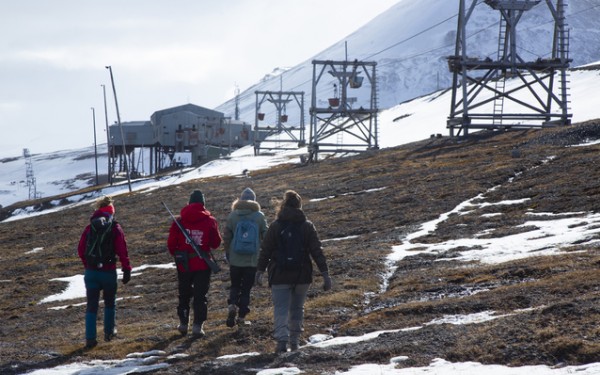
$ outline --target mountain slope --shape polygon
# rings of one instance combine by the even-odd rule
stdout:
[[[573,146],[600,139],[600,124],[596,121],[570,128],[482,133],[463,139],[435,138],[346,158],[333,158],[313,165],[286,165],[253,172],[247,177],[219,177],[197,180],[156,190],[122,195],[116,198],[117,217],[125,228],[134,267],[138,267],[130,284],[119,287],[118,339],[83,352],[83,299],[39,304],[44,297],[61,292],[65,283],[51,280],[82,273],[74,248],[90,213],[89,207],[76,207],[60,212],[0,225],[0,242],[6,244],[0,256],[0,313],[2,337],[11,338],[0,346],[0,371],[9,374],[91,359],[124,358],[128,353],[158,349],[170,354],[189,354],[165,360],[169,366],[156,373],[253,373],[265,367],[295,366],[308,374],[334,373],[365,362],[387,364],[392,357],[407,356],[408,360],[396,364],[400,369],[427,365],[436,358],[512,365],[573,365],[593,362],[600,358],[600,336],[596,268],[600,262],[598,222],[600,169],[594,167],[599,145]],[[226,328],[228,273],[213,275],[205,339],[195,340],[176,335],[176,278],[173,269],[158,268],[172,261],[164,249],[170,221],[160,202],[164,201],[175,211],[183,206],[193,188],[204,191],[209,209],[223,224],[234,200],[245,186],[253,186],[270,222],[275,215],[269,199],[280,197],[287,188],[297,189],[304,198],[304,210],[319,230],[334,282],[333,291],[325,293],[319,288],[321,280],[317,275],[306,305],[304,341],[313,335],[355,336],[381,330],[389,330],[366,342],[327,346],[309,345],[295,353],[273,356],[271,305],[267,288],[254,290],[250,327]],[[504,253],[514,247],[526,253],[522,259],[493,262],[486,261],[487,247],[495,241],[504,241],[506,247],[494,251]],[[570,220],[561,231],[544,230],[545,224]],[[215,359],[223,354],[260,353],[228,360]],[[453,324],[461,316],[476,317],[472,324]],[[549,242],[530,249],[524,245],[546,238]],[[426,232],[418,229],[432,220],[438,223]],[[523,242],[514,242],[519,234],[531,237]]]

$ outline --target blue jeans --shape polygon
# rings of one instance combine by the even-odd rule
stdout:
[[[271,285],[272,299],[274,307],[274,337],[277,342],[298,342],[301,333],[303,329],[304,305],[310,284],[299,284],[295,285],[287,284]]]
[[[104,330],[105,334],[110,334],[114,333],[115,324],[116,306],[117,280],[117,270],[105,271],[85,269],[84,278],[87,301],[85,322],[86,334],[86,340],[95,340],[97,335],[96,328],[96,324],[100,295],[100,291],[103,291],[104,311]]]

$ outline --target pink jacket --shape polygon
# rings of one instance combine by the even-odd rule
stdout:
[[[122,228],[117,222],[112,228],[115,253],[119,260],[123,271],[131,271],[132,268],[130,264],[125,236]],[[85,254],[86,248],[87,237],[90,231],[90,225],[88,224],[81,235],[78,247],[78,254],[85,268],[88,268],[86,262]],[[100,270],[116,270],[116,263],[114,264],[105,264]],[[98,210],[92,214],[91,218],[95,218],[101,216],[110,216],[106,213]]]

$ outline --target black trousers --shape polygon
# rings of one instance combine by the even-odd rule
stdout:
[[[204,270],[189,272],[182,272],[178,271],[178,293],[179,303],[177,310],[181,323],[188,324],[188,320],[190,308],[190,302],[193,298],[192,304],[194,313],[193,324],[200,324],[207,320],[207,307],[208,303],[207,294],[209,290],[211,271],[210,270]]]
[[[232,304],[238,306],[239,310],[238,316],[244,318],[250,311],[249,307],[250,301],[250,296],[251,288],[253,287],[255,279],[256,267],[244,267],[230,266],[230,280],[231,278],[230,296],[228,300],[228,304]]]

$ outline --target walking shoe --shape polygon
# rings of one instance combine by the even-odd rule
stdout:
[[[187,335],[188,329],[188,325],[183,323],[179,325],[177,329],[183,336]]]
[[[205,323],[194,323],[193,326],[192,330],[192,334],[197,337],[202,337],[206,334],[205,333],[203,329],[203,324]]]
[[[283,341],[278,341],[276,346],[275,353],[277,354],[286,353],[287,351],[287,342]]]
[[[85,349],[91,349],[95,347],[98,343],[96,339],[86,339],[86,342]]]
[[[293,351],[297,351],[299,348],[299,342],[296,340],[291,340],[290,345],[290,350]]]
[[[236,323],[236,314],[237,310],[235,305],[231,304],[228,307],[228,316],[226,322],[227,327],[234,327]]]

